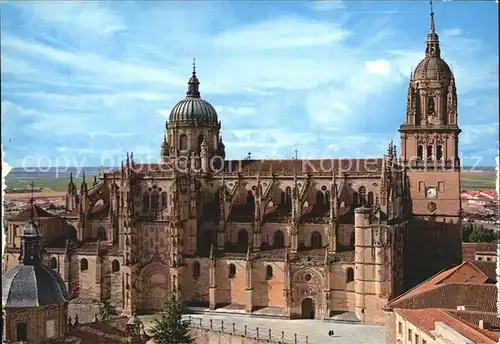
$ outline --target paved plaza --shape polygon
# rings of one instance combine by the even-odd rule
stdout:
[[[259,327],[260,338],[266,338],[270,328],[273,334],[273,338],[278,336],[284,331],[288,342],[293,344],[294,333],[297,333],[298,343],[302,344],[306,343],[305,338],[307,335],[309,344],[324,344],[328,343],[349,344],[381,344],[385,343],[385,328],[382,326],[323,322],[318,320],[287,320],[249,317],[244,315],[223,315],[190,315],[192,322],[196,324],[201,318],[205,327],[211,318],[214,329],[220,329],[221,321],[224,321],[224,327],[226,331],[230,331],[233,322],[237,330],[240,334],[242,328],[247,324],[249,334],[255,335],[255,328]],[[330,337],[328,333],[330,330],[334,330],[334,336]]]

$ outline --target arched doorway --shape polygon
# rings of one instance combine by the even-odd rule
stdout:
[[[151,311],[158,311],[164,309],[165,305],[168,300],[169,286],[170,281],[168,271],[168,267],[158,263],[153,263],[145,268],[141,273],[142,277],[142,287],[143,309]]]
[[[302,318],[305,319],[314,319],[315,317],[315,308],[314,301],[310,298],[306,298],[302,301],[301,308]]]

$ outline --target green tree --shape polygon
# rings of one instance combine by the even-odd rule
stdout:
[[[103,320],[107,320],[112,316],[117,315],[118,313],[114,304],[108,299],[103,301],[99,304],[98,313],[100,319]]]
[[[470,242],[470,235],[471,235],[473,231],[473,227],[471,223],[467,222],[462,225],[462,241],[468,243],[466,242]]]
[[[159,314],[159,318],[155,319],[153,328],[151,332],[156,344],[195,344],[194,340],[189,333],[189,322],[182,319],[182,304],[178,302],[173,292],[170,300],[167,304],[166,309]]]
[[[481,243],[491,243],[495,242],[498,236],[494,231],[493,229],[483,228],[479,229],[477,229],[473,231],[470,235],[469,240],[470,238],[470,242]]]

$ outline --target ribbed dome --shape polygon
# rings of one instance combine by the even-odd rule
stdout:
[[[439,57],[435,56],[426,56],[418,65],[415,70],[414,75],[414,80],[425,80],[429,81],[448,80],[452,79],[452,73],[450,68],[444,60]]]
[[[171,111],[169,121],[194,122],[212,124],[218,124],[218,119],[216,111],[210,103],[202,99],[199,90],[199,81],[196,74],[196,68],[193,61],[193,68],[192,75],[188,82],[188,90],[186,94],[186,98],[175,105]]]
[[[217,113],[213,106],[208,102],[200,98],[196,98],[188,96],[176,104],[171,111],[169,121],[196,121],[202,123],[211,123],[216,124],[218,121]]]
[[[5,308],[17,308],[36,307],[60,304],[68,302],[69,298],[65,285],[62,279],[56,271],[44,265],[29,265],[19,264],[8,271],[6,275],[2,278],[2,306]]]

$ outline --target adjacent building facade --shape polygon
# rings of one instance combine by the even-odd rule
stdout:
[[[165,137],[161,146],[161,161],[156,164],[136,164],[131,153],[118,170],[102,173],[94,186],[84,181],[78,189],[72,179],[68,185],[67,212],[64,217],[48,216],[50,225],[41,228],[51,233],[45,243],[46,262],[61,274],[72,297],[115,301],[129,317],[135,311],[161,310],[171,291],[188,304],[284,316],[323,319],[345,312],[354,312],[360,321],[384,322],[383,306],[405,290],[442,269],[461,262],[460,205],[460,163],[458,156],[457,94],[453,74],[442,58],[432,15],[425,56],[411,76],[408,92],[406,118],[401,127],[401,153],[391,143],[385,156],[376,159],[282,160],[227,160],[221,133],[221,123],[213,106],[201,97],[198,78],[194,66],[185,98],[175,105],[165,126]],[[19,242],[15,219],[10,222],[5,259],[6,267],[14,267],[18,262]]]

